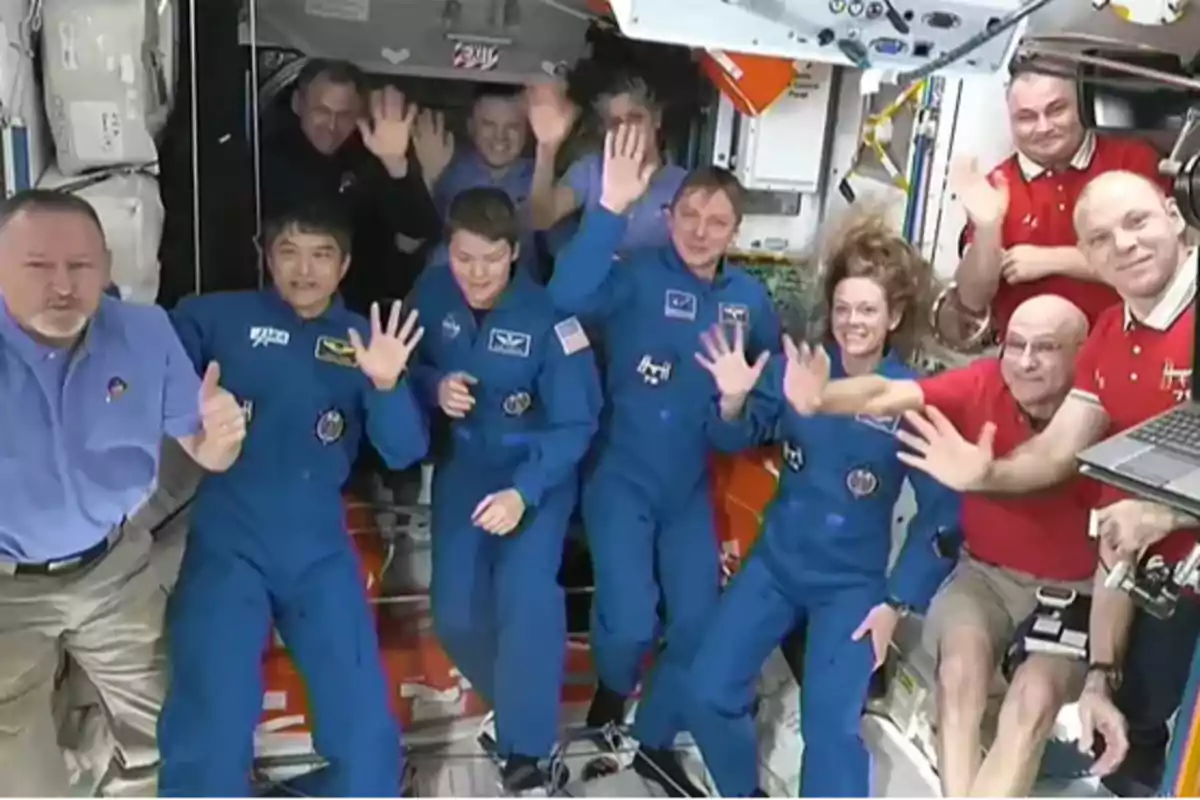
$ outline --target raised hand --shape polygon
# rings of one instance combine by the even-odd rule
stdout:
[[[359,333],[353,328],[348,331],[348,337],[355,354],[356,362],[359,368],[380,391],[387,391],[395,386],[424,334],[424,328],[417,326],[418,314],[414,309],[400,326],[401,303],[397,301],[392,304],[386,328],[381,325],[379,303],[373,303],[370,310],[371,335],[369,344],[365,345]]]
[[[989,422],[984,425],[977,442],[971,442],[965,439],[948,419],[936,407],[926,406],[924,414],[910,410],[905,413],[905,420],[915,431],[897,430],[896,437],[914,452],[897,452],[897,458],[904,464],[922,470],[947,487],[957,491],[977,491],[982,490],[994,460],[995,425]]]
[[[1009,205],[1009,189],[1002,177],[990,179],[980,167],[977,158],[956,158],[950,167],[949,184],[950,190],[955,193],[963,204],[970,221],[978,228],[994,228],[1001,223]]]
[[[615,214],[624,214],[648,189],[654,169],[646,160],[647,135],[641,126],[622,125],[606,133],[600,204]]]
[[[431,186],[445,170],[453,158],[455,149],[455,141],[452,133],[446,129],[444,114],[426,109],[420,112],[416,119],[415,126],[412,132],[412,144],[424,178]]]
[[[557,148],[566,140],[574,126],[579,111],[566,95],[565,85],[560,82],[545,82],[527,86],[526,93],[529,123],[535,139],[539,145]]]
[[[790,406],[800,415],[805,416],[811,415],[819,409],[824,391],[828,383],[830,374],[830,360],[823,346],[811,347],[804,341],[798,346],[791,337],[784,335],[782,341],[785,358],[783,385],[784,394]]]
[[[232,394],[220,386],[220,365],[215,361],[208,363],[199,392],[199,404],[201,421],[205,444],[218,451],[238,445],[246,436],[246,416],[241,406]]]
[[[723,326],[715,325],[701,335],[703,351],[695,354],[696,361],[711,374],[721,396],[728,398],[744,398],[750,393],[759,379],[769,359],[769,352],[763,351],[751,365],[745,358],[744,329],[743,325],[735,325],[734,344],[730,345]]]
[[[404,95],[391,85],[371,92],[369,106],[369,119],[360,120],[358,126],[364,146],[382,162],[390,171],[401,165],[406,165],[411,136],[418,109],[416,103],[406,103]]]

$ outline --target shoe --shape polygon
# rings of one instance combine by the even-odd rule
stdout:
[[[648,748],[643,745],[633,763],[635,772],[645,780],[653,781],[670,797],[693,797],[700,799],[709,795],[695,784],[684,768],[677,753],[669,749]]]
[[[610,725],[619,726],[624,722],[627,698],[598,681],[593,700],[586,716],[586,728],[598,730]]]
[[[501,775],[502,784],[505,791],[510,794],[518,795],[547,789],[550,784],[550,774],[540,766],[538,758],[520,755],[511,755],[506,760]]]

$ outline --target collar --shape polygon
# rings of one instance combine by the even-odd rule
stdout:
[[[731,277],[732,271],[727,268],[727,257],[722,256],[717,265],[712,281],[708,282],[697,276],[683,260],[673,244],[669,244],[661,249],[661,256],[664,264],[672,271],[684,274],[690,279],[696,283],[715,288],[720,288],[728,284]]]
[[[836,379],[847,378],[847,376],[841,355],[840,346],[831,339],[825,342],[824,346],[830,361],[830,379]],[[882,358],[872,374],[890,376],[895,374],[895,370],[903,364],[896,354],[895,350],[889,348]]]
[[[0,339],[16,349],[25,356],[34,357],[47,355],[53,348],[35,339],[12,318],[2,297],[0,297]],[[76,350],[82,352],[95,343],[98,338],[112,332],[116,328],[112,323],[113,308],[114,304],[122,302],[104,294],[96,311],[84,330],[83,337]]]
[[[1089,130],[1085,134],[1083,141],[1069,162],[1070,168],[1081,171],[1085,170],[1090,166],[1096,151],[1097,141],[1095,133]],[[1048,171],[1046,167],[1035,162],[1019,151],[1016,155],[1018,166],[1025,180],[1030,181],[1040,177]]]
[[[1135,321],[1147,327],[1161,332],[1166,331],[1193,302],[1196,292],[1197,270],[1197,250],[1193,249],[1179,266],[1166,291],[1145,319],[1137,320],[1130,306],[1126,303],[1123,309],[1124,329],[1129,330]]]
[[[261,290],[261,294],[268,305],[288,316],[289,319],[302,322],[316,322],[331,319],[343,313],[344,309],[344,304],[340,295],[336,294],[332,297],[329,306],[317,317],[310,319],[301,318],[294,308],[288,303],[274,286],[269,286]],[[381,305],[381,313],[385,318],[387,312]]]
[[[485,316],[520,305],[532,288],[539,286],[528,273],[528,271],[514,264],[509,283],[501,293],[492,307],[487,309],[475,309],[469,305],[448,264],[444,268],[446,276],[452,286],[462,308],[470,312],[482,312]]]
[[[515,175],[520,175],[523,170],[532,170],[533,160],[525,156],[520,155],[506,167],[499,171],[487,163],[477,149],[471,147],[462,154],[462,165],[470,170],[486,175],[491,181],[501,182]]]

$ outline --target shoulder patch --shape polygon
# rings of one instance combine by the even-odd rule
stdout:
[[[588,348],[590,344],[588,337],[577,317],[572,316],[556,324],[554,328],[555,333],[565,354],[569,356]]]

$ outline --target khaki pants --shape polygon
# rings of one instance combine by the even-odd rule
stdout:
[[[1090,595],[1092,590],[1091,581],[1059,582],[1039,579],[1028,574],[981,562],[964,553],[945,584],[938,591],[931,604],[923,630],[924,646],[937,657],[940,642],[949,630],[960,627],[968,627],[986,632],[998,663],[1002,660],[1014,638],[1017,629],[1037,608],[1036,590],[1040,586],[1056,586],[1075,590],[1080,593]],[[1071,680],[1080,690],[1087,671],[1086,661],[1076,661],[1078,675]]]
[[[124,781],[118,793],[143,796],[155,795],[156,723],[165,693],[165,656],[162,633],[166,594],[156,573],[149,568],[150,536],[144,529],[128,524],[121,539],[99,562],[82,571],[61,576],[0,576],[0,796],[63,796],[70,793],[68,766],[59,744],[51,703],[61,656],[66,655],[95,688],[108,718],[121,766],[145,775],[138,780]]]

